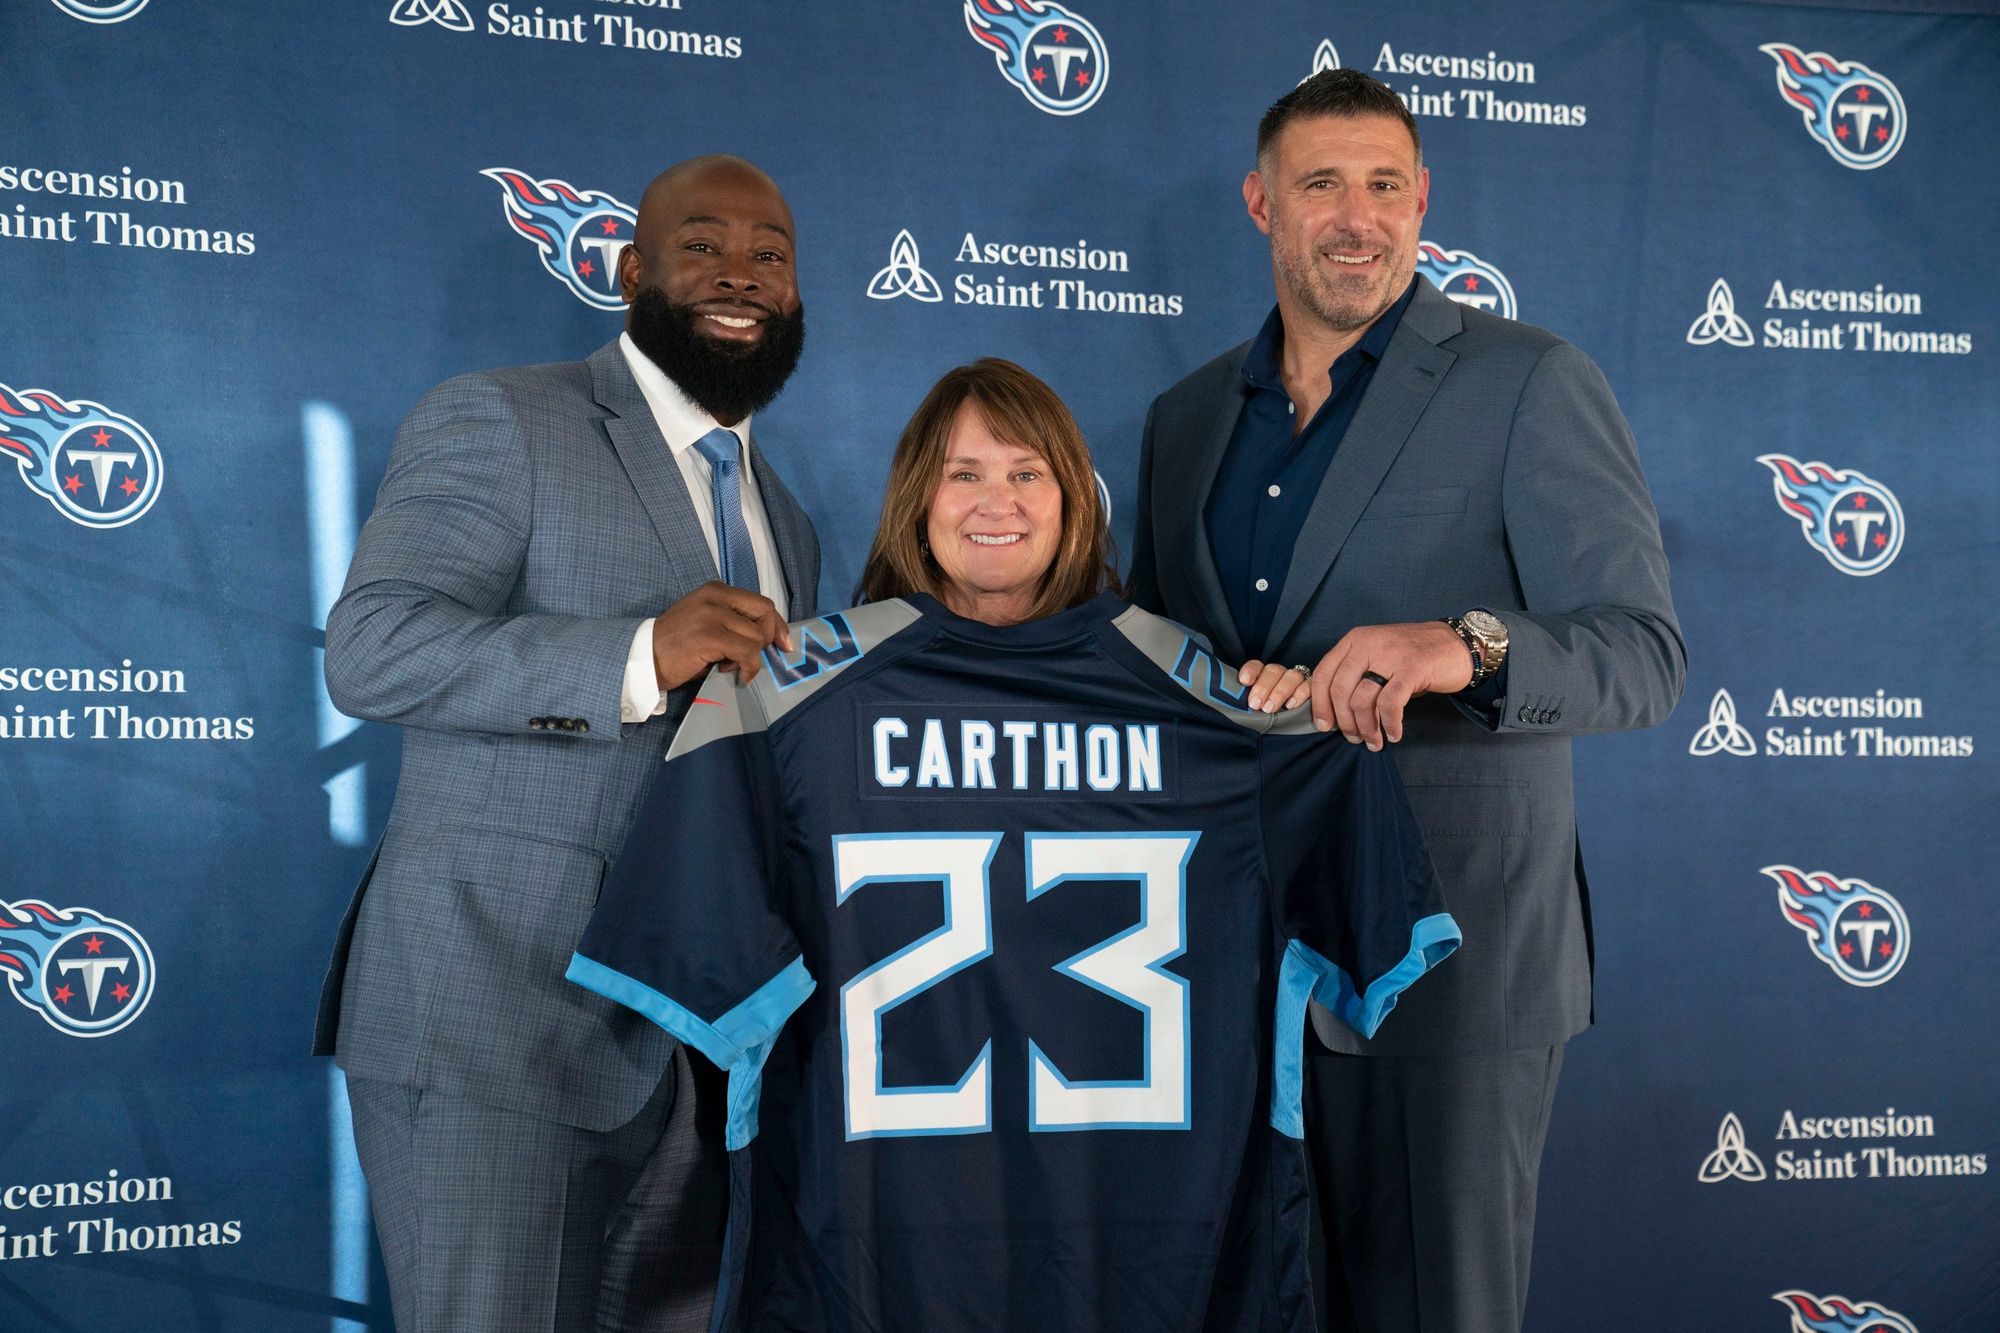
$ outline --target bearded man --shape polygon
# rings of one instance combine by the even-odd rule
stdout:
[[[1242,193],[1249,218],[1268,238],[1276,302],[1256,337],[1195,371],[1154,401],[1142,446],[1131,600],[1207,634],[1228,660],[1241,660],[1251,708],[1309,700],[1317,726],[1375,750],[1390,745],[1464,944],[1401,1002],[1375,1038],[1362,1039],[1316,1004],[1299,1080],[1326,1254],[1317,1293],[1322,1327],[1334,1333],[1505,1333],[1521,1326],[1527,1297],[1539,1167],[1566,1041],[1591,1023],[1593,937],[1573,797],[1571,737],[1658,723],[1681,695],[1686,665],[1658,523],[1632,436],[1604,377],[1585,354],[1546,331],[1452,302],[1414,270],[1431,186],[1414,117],[1392,89],[1359,70],[1316,73],[1265,112]]]
[[[564,969],[659,761],[705,672],[720,663],[752,677],[766,645],[791,646],[785,621],[813,613],[820,557],[811,524],[753,443],[748,424],[791,375],[804,342],[791,213],[774,182],[743,159],[710,155],[673,166],[648,186],[619,269],[627,331],[585,360],[456,377],[430,392],[404,423],[326,634],[325,672],[332,700],[349,715],[406,728],[399,790],[377,853],[345,917],[322,997],[315,1047],[344,1069],[399,1330],[706,1329],[720,1259],[726,1196],[718,1085],[702,1084],[677,1044],[649,1022],[564,981]]]

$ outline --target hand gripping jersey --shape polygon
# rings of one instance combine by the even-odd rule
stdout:
[[[1307,710],[1273,716],[1247,711],[1234,675],[1176,626],[1106,596],[1041,621],[999,628],[956,617],[927,597],[869,605],[794,626],[795,654],[770,651],[752,684],[714,673],[691,708],[571,963],[570,978],[641,1012],[727,1070],[733,1202],[717,1329],[1032,1333],[1311,1329],[1300,1092],[1303,1027],[1309,997],[1371,1035],[1406,987],[1459,943],[1390,758],[1313,731]]]

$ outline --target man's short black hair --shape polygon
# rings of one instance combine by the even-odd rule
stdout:
[[[1422,161],[1421,138],[1414,118],[1402,99],[1387,85],[1364,72],[1343,67],[1317,72],[1272,104],[1260,120],[1257,135],[1257,157],[1261,167],[1274,140],[1285,127],[1296,120],[1319,117],[1387,116],[1402,122],[1412,138],[1418,167]]]

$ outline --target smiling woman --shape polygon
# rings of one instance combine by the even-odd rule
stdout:
[[[1044,382],[1012,361],[985,358],[947,373],[932,389],[905,427],[892,460],[880,524],[857,590],[858,600],[881,601],[919,592],[929,594],[959,615],[998,626],[1039,619],[1117,587],[1108,532],[1086,443],[1069,410]]]

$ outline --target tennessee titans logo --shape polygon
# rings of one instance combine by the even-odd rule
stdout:
[[[1903,908],[1894,897],[1860,879],[1843,880],[1824,872],[1806,873],[1787,865],[1766,866],[1762,872],[1777,882],[1780,905],[1788,921],[1807,935],[1816,956],[1845,981],[1860,988],[1884,984],[1900,970],[1909,951],[1909,923]]]
[[[87,0],[53,0],[57,7],[71,16],[86,22],[104,24],[121,22],[132,17],[145,7],[149,0],[105,0],[99,3],[92,3]]]
[[[158,447],[145,429],[131,419],[85,399],[72,403],[44,390],[13,391],[0,383],[0,457],[16,462],[23,481],[72,521],[92,528],[114,528],[133,522],[150,508],[159,494],[162,470]]]
[[[1791,1316],[1791,1333],[1918,1333],[1915,1326],[1904,1316],[1874,1302],[1853,1302],[1841,1296],[1816,1297],[1801,1290],[1777,1292],[1772,1299],[1786,1306]]]
[[[99,1037],[118,1031],[135,1020],[151,998],[154,980],[154,960],[144,939],[130,927],[85,908],[58,909],[40,901],[24,900],[11,904],[0,902],[0,970],[18,1001],[35,1010],[56,1029],[73,1037]]]
[[[764,649],[763,657],[776,687],[782,691],[831,669],[859,659],[865,654],[844,615],[835,614],[797,625],[797,659],[789,660],[774,646]]]
[[[1517,309],[1514,291],[1507,279],[1497,268],[1467,251],[1444,249],[1428,241],[1419,241],[1416,271],[1454,301],[1511,319],[1516,318]]]
[[[1818,462],[1804,463],[1780,453],[1758,457],[1774,473],[1774,493],[1780,506],[1799,520],[1807,541],[1841,572],[1863,578],[1880,572],[1894,561],[1904,541],[1904,517],[1896,497],[1883,485],[1856,471],[1835,469]]]
[[[969,33],[992,50],[999,70],[1037,108],[1052,115],[1074,115],[1087,109],[1100,97],[1108,79],[1108,51],[1100,35],[1088,21],[1051,0],[964,0],[964,16]]]
[[[1805,53],[1785,43],[1769,43],[1758,48],[1775,60],[1778,92],[1801,113],[1810,134],[1841,164],[1860,171],[1884,166],[1903,145],[1907,116],[1899,90],[1887,79],[1857,62],[1837,60],[1823,52]]]
[[[617,270],[618,256],[634,236],[636,210],[601,191],[580,191],[559,179],[538,180],[508,168],[492,168],[480,173],[503,186],[506,220],[516,233],[536,244],[544,268],[583,301],[601,310],[623,309]]]

